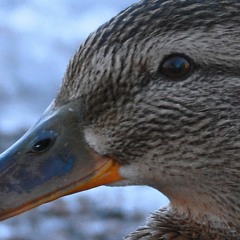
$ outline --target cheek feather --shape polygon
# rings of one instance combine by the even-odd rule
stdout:
[[[106,145],[107,147],[107,142],[106,138],[101,135],[102,134],[98,134],[92,129],[88,128],[84,130],[84,134],[86,142],[90,147],[91,148],[97,153],[103,156],[103,155],[107,154]]]

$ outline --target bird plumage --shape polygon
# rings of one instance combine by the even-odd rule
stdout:
[[[74,108],[68,108],[70,112],[81,111],[81,134],[88,145],[97,155],[112,159],[120,165],[119,173],[123,179],[119,184],[124,185],[134,184],[151,186],[164,193],[170,200],[169,206],[161,209],[150,217],[147,224],[124,239],[131,240],[191,240],[195,239],[206,240],[240,239],[240,186],[239,182],[240,168],[240,67],[240,2],[232,0],[201,1],[197,0],[144,0],[130,7],[92,33],[86,41],[77,51],[71,60],[64,76],[63,83],[55,100],[49,109],[56,111],[74,102]],[[180,62],[183,58],[187,65],[179,65],[178,61],[169,67],[169,71],[174,70],[175,78],[162,70],[167,58],[172,64],[172,56],[177,56]],[[186,67],[187,75],[177,77],[182,67]]]
[[[172,202],[170,213],[160,211],[152,217],[149,225],[126,239],[160,239],[162,233],[174,232],[176,236],[185,236],[180,239],[233,239],[240,238],[240,196],[239,177],[240,169],[239,154],[240,140],[239,133],[240,129],[239,92],[240,20],[239,16],[240,4],[236,1],[165,1],[147,0],[134,5],[124,11],[94,32],[80,48],[71,60],[56,104],[60,104],[76,98],[84,98],[88,123],[87,132],[98,140],[90,142],[102,154],[113,156],[127,166],[135,160],[137,166],[140,160],[144,162],[139,168],[139,174],[134,181],[153,186],[166,194]],[[194,71],[186,80],[174,81],[162,76],[158,68],[166,55],[181,53],[193,59],[195,67]],[[100,146],[102,140],[106,145]],[[175,239],[168,236],[164,239]]]

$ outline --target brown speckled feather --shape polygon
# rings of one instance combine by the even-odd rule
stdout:
[[[227,226],[211,227],[210,223],[203,226],[201,223],[205,221],[206,223],[208,219],[203,219],[199,222],[194,221],[193,216],[188,216],[182,215],[177,212],[173,212],[163,208],[154,213],[151,217],[148,222],[145,226],[140,228],[135,232],[123,239],[128,240],[218,240],[227,239],[231,240],[235,239],[239,239],[239,234],[235,232],[226,232]]]
[[[171,202],[168,208],[161,209],[150,218],[146,226],[129,235],[126,240],[194,240],[227,240],[240,239],[240,66],[240,2],[232,0],[201,1],[197,0],[145,0],[130,7],[92,33],[83,45],[82,44],[70,62],[61,88],[54,104],[58,107],[79,98],[85,126],[85,137],[89,145],[101,155],[108,156],[121,162],[121,174],[126,180],[126,184],[150,185],[167,195]],[[190,58],[194,63],[193,70],[187,78],[174,80],[168,78],[158,69],[165,57],[173,54],[181,54]]]

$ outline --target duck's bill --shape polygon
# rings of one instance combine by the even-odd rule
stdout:
[[[31,129],[14,145],[0,156],[0,220],[14,216],[42,204],[66,195],[103,185],[113,183],[122,179],[118,172],[119,168],[119,164],[111,159],[98,156],[85,144],[82,128],[79,122],[80,118],[77,112],[72,108],[67,106],[51,114],[46,114],[39,122],[36,126]]]

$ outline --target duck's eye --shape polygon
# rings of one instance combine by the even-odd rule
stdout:
[[[42,153],[48,150],[50,146],[51,145],[53,140],[51,138],[48,138],[40,140],[33,144],[32,149],[31,147],[31,152],[34,153]]]
[[[190,60],[187,57],[179,55],[171,55],[164,59],[164,60],[160,66],[160,70],[162,74],[169,78],[174,79],[183,79],[189,76],[190,73],[192,69],[192,64]]]

